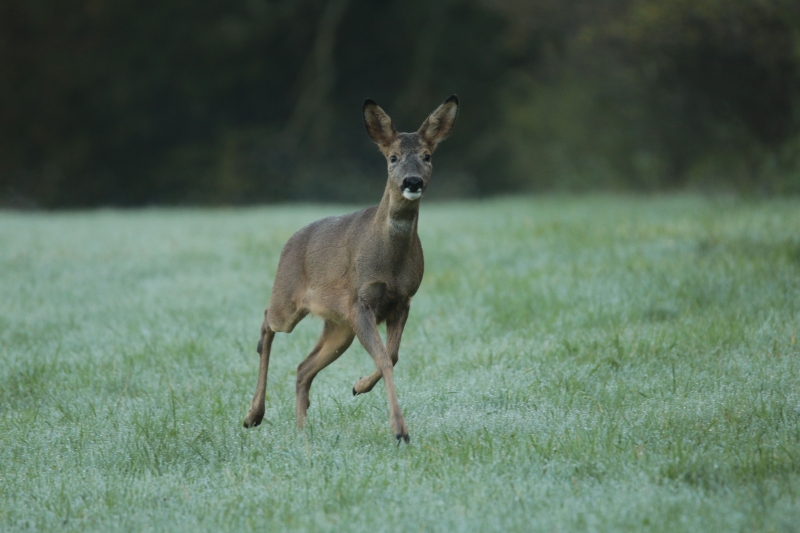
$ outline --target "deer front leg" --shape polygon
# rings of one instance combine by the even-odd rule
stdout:
[[[315,377],[319,372],[338,358],[350,345],[355,335],[349,325],[326,321],[321,336],[315,347],[306,359],[298,366],[296,380],[296,418],[298,427],[303,427],[307,410],[310,404],[309,395],[310,386]]]
[[[400,342],[408,316],[410,309],[410,301],[397,307],[395,311],[388,316],[386,321],[387,337],[386,349],[390,357],[393,366],[396,366],[399,356]],[[370,375],[359,378],[353,388],[353,395],[363,394],[371,391],[381,378],[381,372],[377,370]]]
[[[258,344],[258,348],[260,355],[260,364],[257,385],[251,404],[250,409],[245,419],[243,424],[245,428],[257,426],[261,423],[265,412],[265,398],[269,361],[271,346],[275,333],[269,328],[267,317],[265,312],[265,319],[261,329],[261,337]]]
[[[353,323],[356,335],[363,346],[372,357],[380,374],[384,379],[390,410],[390,422],[392,430],[398,442],[402,439],[409,443],[408,431],[397,398],[393,374],[393,367],[391,359],[384,346],[377,328],[375,316],[371,310],[362,302],[358,302],[354,311],[354,318]]]

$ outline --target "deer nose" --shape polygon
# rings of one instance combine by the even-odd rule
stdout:
[[[402,189],[411,192],[417,192],[421,191],[423,184],[423,180],[419,177],[405,177],[402,184]]]

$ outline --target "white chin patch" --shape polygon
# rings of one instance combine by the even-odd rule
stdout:
[[[422,191],[412,192],[408,190],[404,190],[402,194],[404,198],[408,199],[409,200],[418,200],[422,195]]]

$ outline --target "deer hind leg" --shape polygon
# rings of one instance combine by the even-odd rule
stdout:
[[[387,329],[387,338],[386,349],[388,353],[393,367],[398,363],[400,342],[402,336],[410,308],[409,303],[401,306],[393,313],[388,316],[386,321]],[[352,391],[354,396],[356,395],[370,392],[380,380],[382,376],[380,370],[376,370],[370,375],[359,378],[355,384]]]
[[[310,404],[309,392],[312,381],[319,372],[334,361],[345,352],[352,342],[355,334],[349,325],[325,320],[323,331],[312,352],[298,365],[296,381],[296,419],[298,427],[303,427],[307,410]]]
[[[244,427],[248,428],[258,426],[262,421],[265,411],[265,398],[269,361],[272,342],[274,338],[275,332],[269,327],[268,320],[268,309],[265,313],[265,318],[261,330],[261,336],[258,345],[258,349],[260,356],[260,362],[258,378],[256,389],[252,400],[250,409],[243,423]]]

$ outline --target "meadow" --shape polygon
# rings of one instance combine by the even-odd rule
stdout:
[[[240,209],[161,209],[60,212],[0,212],[0,531],[442,531],[799,531],[800,504],[800,199],[744,199],[690,195],[652,196],[514,197],[480,202],[422,203],[420,233],[426,257],[426,277],[413,303],[395,376],[412,443],[398,447],[389,429],[388,408],[382,383],[370,394],[352,397],[352,384],[375,365],[358,343],[315,379],[306,429],[298,432],[294,418],[294,371],[316,341],[322,322],[306,318],[291,335],[278,334],[273,345],[264,424],[248,431],[241,426],[256,384],[259,329],[282,245],[295,230],[317,218],[350,210],[341,206],[283,206]]]

